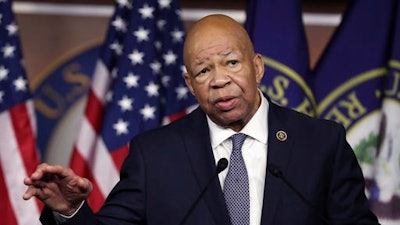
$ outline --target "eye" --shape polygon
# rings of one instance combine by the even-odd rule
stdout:
[[[228,63],[228,65],[232,66],[236,66],[234,65],[238,64],[238,60],[229,60]]]
[[[206,68],[202,69],[197,75],[202,75],[208,72],[210,70]]]

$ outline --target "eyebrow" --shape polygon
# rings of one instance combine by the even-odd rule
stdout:
[[[233,51],[231,50],[227,51],[224,51],[219,54],[219,55],[226,56],[227,56],[233,53]]]
[[[210,57],[206,57],[204,58],[200,58],[202,59],[195,60],[194,66],[198,66],[204,64],[205,62],[210,60]],[[232,54],[235,54],[235,51],[233,50],[225,50],[227,51],[223,51],[215,55],[226,57]]]
[[[209,60],[208,56],[207,58],[203,58],[199,60],[195,60],[194,66],[198,66],[203,64],[207,61]]]

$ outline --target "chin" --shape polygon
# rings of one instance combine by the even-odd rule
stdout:
[[[239,128],[241,129],[245,124],[241,117],[221,117],[223,118],[219,118],[219,124],[223,124],[220,126],[232,128],[233,130],[233,127]],[[235,128],[234,130],[236,130]]]

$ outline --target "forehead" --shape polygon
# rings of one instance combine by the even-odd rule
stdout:
[[[202,58],[217,54],[224,54],[228,52],[234,52],[240,54],[245,54],[252,49],[251,42],[246,32],[240,24],[226,17],[216,16],[210,16],[200,21],[192,27],[187,36],[184,47],[184,56],[185,64],[192,64],[194,59]]]
[[[196,60],[210,57],[218,55],[219,56],[226,56],[232,54],[240,54],[244,49],[243,43],[234,35],[228,34],[218,34],[214,33],[214,35],[210,34],[204,35],[197,37],[195,37],[189,50],[191,60],[196,59]]]

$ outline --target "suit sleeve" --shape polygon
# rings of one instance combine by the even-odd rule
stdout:
[[[335,150],[334,167],[332,173],[332,177],[329,191],[328,202],[328,207],[327,207],[329,219],[332,224],[379,224],[375,215],[370,210],[369,203],[365,195],[365,185],[364,178],[356,157],[352,149],[346,140],[346,136],[344,128],[341,126],[338,137],[336,152]]]
[[[145,217],[145,197],[146,193],[145,188],[145,164],[143,155],[141,153],[141,147],[133,140],[130,145],[130,152],[121,169],[120,180],[108,196],[105,203],[101,209],[96,215],[97,219],[102,222],[102,224],[112,225],[116,224],[125,225],[141,225],[146,224]]]
[[[139,145],[130,146],[130,153],[126,159],[121,169],[121,175],[120,180],[108,196],[105,203],[97,214],[94,213],[86,202],[72,218],[61,224],[63,225],[75,225],[79,224],[92,225],[113,225],[117,224],[122,225],[142,225],[146,224],[145,219],[145,191],[144,187],[145,179],[144,172],[145,174],[143,158],[139,150]],[[54,219],[53,212],[47,207],[45,207],[42,212],[40,219],[43,225],[57,225],[57,221]]]

